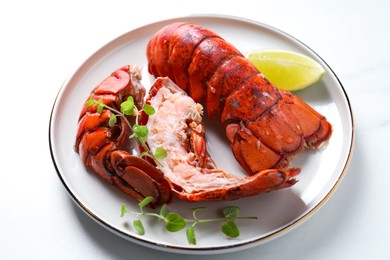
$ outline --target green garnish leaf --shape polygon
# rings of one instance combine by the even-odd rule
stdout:
[[[196,245],[196,241],[195,230],[193,225],[191,225],[186,231],[187,240],[189,244],[194,245]]]
[[[148,135],[149,130],[148,129],[146,126],[135,124],[133,127],[133,131],[136,136],[139,137],[147,137]]]
[[[228,206],[223,209],[223,216],[224,214],[225,218],[230,219],[234,219],[239,216],[240,212],[238,207],[236,206]]]
[[[129,140],[130,139],[134,138],[142,147],[144,151],[140,157],[147,156],[154,160],[156,164],[160,165],[158,158],[166,158],[166,151],[164,150],[158,149],[157,154],[156,152],[157,157],[153,154],[147,144],[149,129],[145,126],[139,124],[139,117],[142,111],[145,111],[146,114],[151,115],[155,113],[154,109],[151,105],[147,104],[144,105],[142,110],[138,110],[138,106],[135,106],[135,102],[133,96],[128,96],[128,98],[120,104],[120,108],[119,110],[114,106],[108,105],[104,103],[103,99],[96,100],[94,96],[92,95],[89,100],[86,101],[85,105],[87,106],[96,108],[97,113],[102,114],[105,109],[112,113],[108,121],[108,126],[113,127],[117,122],[117,117],[120,117],[132,132],[129,136]],[[135,124],[129,123],[131,122],[127,116],[134,116],[135,120]]]
[[[87,101],[85,105],[89,107],[93,106],[95,102],[93,101],[95,100],[91,99]]]
[[[120,106],[120,108],[121,112],[125,115],[133,115],[134,111],[134,100],[132,96],[129,96],[126,101],[122,102]]]
[[[156,218],[160,221],[164,221],[167,231],[176,232],[184,229],[189,223],[189,226],[186,231],[187,242],[191,245],[197,245],[195,226],[202,224],[200,223],[218,222],[222,221],[221,231],[228,237],[235,238],[239,236],[240,234],[239,228],[235,222],[236,219],[257,219],[257,217],[243,217],[239,216],[239,208],[235,206],[229,206],[224,209],[224,213],[225,217],[210,218],[202,219],[197,217],[195,213],[200,210],[206,209],[206,207],[200,207],[192,208],[193,218],[190,219],[184,218],[180,215],[174,212],[169,212],[167,204],[163,205],[158,213],[152,212],[146,212],[141,208],[149,204],[154,198],[150,196],[143,200],[138,204],[140,208],[140,212],[129,211],[130,214],[138,215],[138,220],[133,221],[134,226],[138,234],[143,235],[145,232],[144,227],[141,221],[141,218],[147,216]],[[122,216],[127,212],[124,204],[122,204]]]
[[[151,115],[155,114],[155,110],[152,106],[148,104],[144,104],[143,109],[146,114],[150,116]]]
[[[167,204],[165,204],[161,207],[160,211],[160,215],[164,217],[166,217],[166,216],[168,213],[168,209]]]
[[[147,141],[147,136],[142,137],[138,136],[137,137],[137,141],[142,144],[142,143],[146,143]],[[152,155],[151,151],[149,149],[148,155]],[[151,157],[154,159],[156,158]]]
[[[117,118],[115,114],[111,114],[110,119],[109,117],[109,121],[108,123],[110,127],[112,127],[116,124],[117,120]]]
[[[238,237],[240,233],[238,228],[235,222],[231,220],[227,220],[222,226],[221,229],[223,233],[229,237],[234,237],[232,238]]]
[[[175,213],[168,213],[165,218],[166,224],[165,226],[167,230],[171,232],[175,232],[180,230],[182,229],[186,226],[186,222],[179,214]]]
[[[125,214],[126,212],[127,214],[126,206],[123,202],[121,206],[121,216],[122,218]]]
[[[143,225],[140,219],[135,220],[133,221],[133,225],[136,231],[139,235],[143,235],[145,234],[145,230]]]
[[[100,104],[99,104],[97,108],[97,111],[100,115],[101,114],[104,108],[104,105]]]
[[[143,199],[143,200],[138,203],[138,205],[141,209],[142,208],[146,206],[153,201],[153,197],[151,196],[149,196]]]
[[[154,155],[157,159],[162,159],[167,157],[167,152],[164,148],[160,147],[158,147],[157,146],[156,151]]]

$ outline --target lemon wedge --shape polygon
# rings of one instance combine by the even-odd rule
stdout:
[[[320,80],[325,73],[325,69],[317,62],[310,57],[297,53],[283,50],[267,49],[259,49],[248,52],[245,56],[269,81],[277,87],[283,89],[290,91],[296,91],[304,89],[314,84]]]

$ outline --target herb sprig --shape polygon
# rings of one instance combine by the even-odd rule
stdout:
[[[120,111],[112,107],[105,104],[102,99],[96,100],[93,95],[85,104],[89,107],[96,106],[96,110],[100,115],[105,108],[112,112],[108,122],[109,127],[114,126],[117,122],[117,117],[121,117],[125,121],[132,133],[128,138],[134,138],[143,148],[144,152],[140,153],[139,156],[142,157],[146,156],[152,158],[158,165],[162,166],[158,159],[166,158],[167,154],[165,149],[161,147],[157,147],[154,154],[149,148],[146,143],[148,137],[149,131],[147,127],[139,124],[139,116],[143,111],[149,116],[155,114],[155,110],[152,106],[148,104],[144,104],[142,109],[140,110],[135,106],[134,99],[131,95],[124,101],[120,105]],[[135,116],[135,123],[132,125],[126,116]]]
[[[187,240],[190,245],[196,245],[196,241],[195,226],[202,223],[213,222],[224,222],[221,226],[221,232],[227,236],[233,238],[238,237],[240,233],[239,229],[236,223],[236,219],[257,219],[257,217],[241,217],[239,207],[235,206],[227,206],[222,211],[223,216],[221,217],[204,219],[197,217],[197,212],[206,209],[206,207],[191,208],[193,218],[189,219],[184,218],[177,213],[169,211],[168,207],[165,203],[161,208],[159,213],[153,212],[146,212],[143,208],[153,201],[153,197],[149,196],[138,203],[140,212],[128,211],[125,204],[122,204],[121,211],[121,218],[127,213],[137,216],[137,219],[133,221],[133,226],[136,232],[140,235],[145,235],[145,229],[141,219],[147,216],[156,218],[165,223],[165,229],[171,232],[177,232],[189,225],[189,226],[186,230],[186,234]]]
[[[222,217],[204,219],[197,217],[197,212],[207,209],[203,207],[192,208],[192,219],[186,219],[177,213],[169,211],[168,206],[165,204],[161,207],[159,213],[153,212],[147,212],[143,209],[154,200],[150,195],[138,203],[140,212],[128,211],[125,204],[122,204],[121,213],[122,218],[127,212],[138,217],[133,222],[133,226],[136,232],[140,235],[145,235],[145,229],[141,219],[144,217],[154,217],[165,223],[165,229],[171,232],[176,232],[181,230],[188,226],[186,230],[186,235],[188,243],[192,245],[196,245],[196,239],[195,226],[202,223],[213,222],[224,222],[221,226],[221,232],[227,236],[233,238],[238,237],[240,233],[239,229],[236,223],[236,219],[257,219],[257,217],[241,217],[238,206],[227,206],[222,211]],[[150,150],[146,143],[148,137],[149,131],[147,127],[139,124],[139,115],[143,112],[150,116],[155,114],[155,110],[150,104],[144,104],[142,109],[139,110],[135,105],[133,96],[129,96],[125,101],[120,104],[120,111],[114,108],[105,104],[101,99],[96,100],[93,95],[86,103],[86,106],[91,107],[96,106],[96,111],[100,114],[106,109],[112,111],[108,123],[109,127],[113,127],[117,122],[117,117],[121,117],[125,121],[132,133],[128,137],[133,138],[143,147],[144,152],[139,154],[140,158],[146,156],[152,158],[158,165],[162,166],[158,159],[166,158],[167,152],[163,147],[157,147],[155,153]],[[127,116],[135,116],[135,122],[132,126]]]

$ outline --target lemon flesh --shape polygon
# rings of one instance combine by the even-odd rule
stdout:
[[[245,56],[272,84],[281,89],[284,89],[290,91],[296,91],[304,89],[314,84],[320,80],[325,73],[325,69],[316,61],[304,55],[289,51],[268,49],[264,49],[260,50],[255,50],[248,52]]]

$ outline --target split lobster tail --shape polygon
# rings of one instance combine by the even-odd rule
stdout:
[[[251,196],[270,191],[289,187],[296,183],[295,176],[300,173],[300,168],[260,170],[251,176],[241,177],[218,168],[208,153],[206,147],[204,128],[202,121],[203,107],[191,98],[168,78],[157,78],[150,90],[146,101],[155,108],[155,114],[149,116],[145,123],[150,130],[147,142],[151,150],[155,151],[159,146],[167,150],[167,157],[159,160],[159,167],[172,184],[172,191],[178,198],[189,201],[210,201],[231,200]]]

